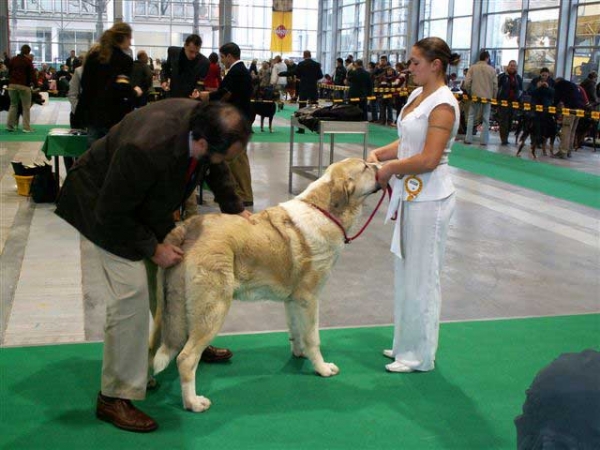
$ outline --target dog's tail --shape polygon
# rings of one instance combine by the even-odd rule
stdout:
[[[162,343],[154,358],[153,365],[154,373],[155,375],[161,372],[166,368],[167,368],[170,362],[177,354],[177,350],[171,349]]]

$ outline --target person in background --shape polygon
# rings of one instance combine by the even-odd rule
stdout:
[[[323,75],[320,64],[311,58],[311,52],[306,49],[303,53],[303,60],[297,66],[295,70],[295,75],[299,82],[298,98],[299,100],[299,109],[306,107],[308,103],[318,103],[318,81],[323,78]],[[304,133],[304,129],[297,130],[298,133]]]
[[[596,90],[596,84],[598,80],[598,76],[597,72],[593,71],[588,74],[588,75],[579,85],[584,89],[591,107],[593,109],[597,108],[600,103]]]
[[[465,86],[470,96],[475,96],[479,99],[482,98],[491,99],[497,97],[498,85],[498,80],[495,69],[489,63],[490,59],[490,55],[488,51],[481,51],[478,62],[469,68],[465,81]],[[475,125],[475,121],[480,112],[482,113],[483,126],[480,141],[480,145],[486,146],[489,142],[489,121],[491,110],[491,102],[483,103],[478,101],[471,103],[467,121],[467,128],[464,143],[471,144],[473,136],[473,129]]]
[[[416,371],[430,371],[434,369],[438,342],[441,299],[440,277],[447,235],[456,200],[447,160],[459,125],[459,108],[457,100],[446,84],[447,65],[456,63],[461,56],[451,52],[447,44],[440,38],[432,37],[420,40],[411,48],[410,69],[417,87],[411,94],[398,120],[398,140],[370,152],[366,162],[375,163],[386,162],[378,171],[378,181],[384,190],[390,182],[394,189],[387,216],[388,220],[397,215],[391,249],[394,254],[395,275],[394,327],[393,348],[383,352],[394,361],[386,366],[387,371],[405,373]]]
[[[103,33],[98,43],[91,48],[86,58],[81,83],[81,92],[75,115],[78,121],[87,127],[89,145],[107,134],[111,127],[121,121],[126,114],[132,111],[134,106],[133,98],[142,94],[141,89],[130,82],[133,64],[133,59],[125,52],[130,48],[132,36],[132,29],[127,23],[119,22]]]
[[[278,55],[274,57],[273,62],[271,73],[271,83],[273,86],[275,91],[278,91],[280,100],[279,107],[281,110],[283,107],[283,100],[285,97],[285,90],[287,82],[287,77],[278,75],[281,73],[285,73],[287,70],[287,66],[282,60],[281,56]]]
[[[221,75],[221,68],[219,64],[219,58],[218,54],[213,52],[208,56],[209,62],[209,68],[206,77],[204,81],[204,86],[206,90],[210,92],[218,89],[222,80]]]
[[[358,59],[353,64],[355,68],[348,73],[348,82],[349,88],[348,93],[349,99],[359,98],[359,102],[352,102],[361,108],[363,112],[363,119],[364,121],[368,120],[367,105],[366,97],[372,95],[373,86],[370,74],[364,69],[362,60]]]
[[[523,82],[521,77],[517,72],[517,61],[511,60],[506,67],[506,71],[498,76],[498,95],[497,93],[498,106],[497,113],[498,117],[501,145],[508,145],[508,139],[512,126],[515,109],[512,106],[512,102],[519,102],[523,91]],[[508,107],[502,107],[500,102],[504,100],[508,102]]]
[[[31,90],[31,85],[35,83],[35,75],[32,60],[30,57],[31,47],[25,44],[21,48],[20,54],[10,59],[7,65],[9,72],[9,86],[10,106],[7,121],[7,131],[12,132],[17,131],[18,119],[18,110],[21,105],[23,114],[23,132],[30,133],[34,131],[30,125],[30,113],[32,93]]]
[[[344,62],[342,58],[336,58],[336,66],[333,78],[333,84],[338,87],[343,87],[345,84],[345,80],[347,75],[347,71],[344,66]],[[334,91],[334,98],[339,99],[343,98],[343,90],[339,89]]]
[[[212,92],[199,92],[197,98],[203,101],[220,101],[229,103],[237,107],[248,122],[250,129],[254,118],[251,101],[252,91],[252,81],[248,70],[240,59],[241,51],[238,45],[232,42],[222,45],[219,50],[220,59],[227,70],[227,73],[218,89]],[[244,147],[235,159],[228,162],[229,169],[236,183],[236,192],[242,200],[244,206],[253,206],[253,195],[250,166],[246,148]]]
[[[83,65],[85,60],[84,57],[79,57],[76,63],[76,66],[69,84],[69,89],[67,96],[71,106],[70,119],[70,125],[71,129],[80,129],[84,127],[77,122],[75,113],[81,92],[81,81],[83,73]],[[75,159],[74,157],[64,156],[63,158],[65,167],[68,173],[74,163]]]
[[[552,136],[556,134],[556,124],[555,117],[547,111],[547,107],[552,106],[554,99],[554,89],[555,81],[550,75],[549,69],[544,67],[540,71],[540,76],[533,78],[528,88],[527,92],[531,99],[534,122],[532,140],[537,147],[542,147],[544,154],[546,154],[546,137]],[[544,111],[540,112],[536,111],[535,105],[540,105],[544,107]]]
[[[161,85],[168,97],[190,98],[196,90],[202,90],[202,84],[207,74],[210,65],[209,61],[201,52],[202,40],[199,35],[193,34],[187,37],[183,47],[169,47],[167,60],[163,62],[161,74]]]
[[[559,107],[582,110],[585,108],[586,103],[582,94],[578,86],[574,83],[563,78],[557,78],[554,88],[554,105]],[[560,158],[570,157],[574,147],[577,128],[579,118],[573,111],[569,114],[563,114],[560,132],[560,141],[559,148],[554,156]]]
[[[69,58],[66,59],[65,63],[67,67],[68,72],[72,74],[75,70],[78,67],[82,64],[81,60],[76,55],[76,54],[75,50],[71,50]]]
[[[146,51],[140,50],[137,54],[137,59],[133,62],[131,81],[134,86],[138,86],[142,92],[140,96],[135,99],[135,107],[139,108],[147,105],[149,92],[153,87],[153,73],[148,63],[149,59]]]

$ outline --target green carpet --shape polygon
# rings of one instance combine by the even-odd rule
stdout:
[[[69,345],[0,349],[0,447],[14,449],[98,449],[121,448],[172,449],[387,449],[515,449],[514,418],[520,413],[526,390],[537,372],[561,353],[600,347],[600,314],[544,318],[442,324],[437,369],[431,373],[389,374],[382,369],[387,360],[379,353],[391,343],[391,327],[328,330],[321,333],[324,357],[338,364],[342,372],[336,377],[325,379],[312,374],[310,363],[290,357],[287,334],[279,333],[219,337],[215,343],[231,347],[236,355],[231,363],[201,366],[197,378],[198,391],[213,400],[212,408],[201,415],[182,410],[179,384],[174,365],[158,377],[162,386],[143,403],[144,410],[159,420],[160,430],[148,435],[125,433],[95,419],[93,413],[95,395],[98,389],[102,350],[101,344]]]

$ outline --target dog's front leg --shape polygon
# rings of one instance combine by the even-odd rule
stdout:
[[[288,302],[289,313],[292,317],[292,321],[295,325],[296,332],[300,337],[301,347],[303,354],[311,361],[316,372],[323,377],[329,377],[339,374],[339,369],[335,364],[331,363],[325,362],[322,356],[320,348],[320,342],[318,326],[318,304],[316,298],[311,297],[307,299],[299,299],[295,298]]]

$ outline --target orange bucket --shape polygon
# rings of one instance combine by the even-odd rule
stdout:
[[[31,184],[34,176],[25,176],[13,175],[17,183],[17,191],[18,195],[25,196],[29,196],[30,192]]]

